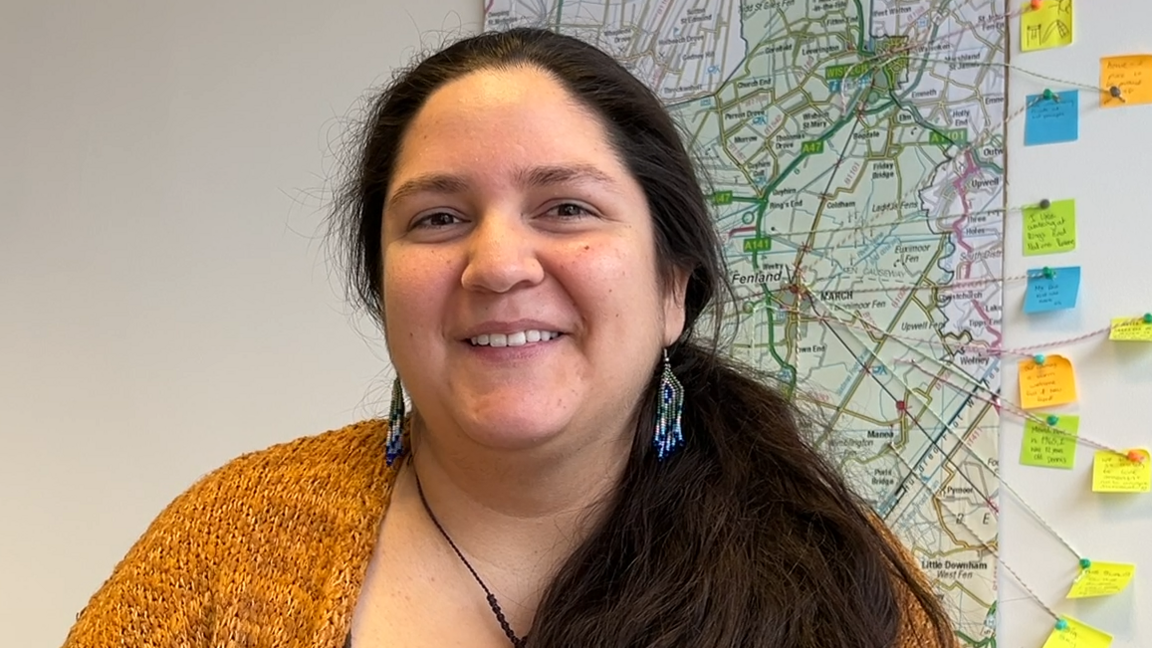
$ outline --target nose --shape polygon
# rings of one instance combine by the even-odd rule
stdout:
[[[469,235],[468,250],[468,260],[461,279],[463,285],[466,289],[497,293],[504,293],[519,287],[535,285],[543,280],[544,272],[537,256],[537,238],[519,215],[495,214],[486,214]]]

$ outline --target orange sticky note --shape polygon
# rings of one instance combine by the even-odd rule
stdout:
[[[1020,22],[1021,35],[1021,51],[1027,52],[1070,45],[1073,41],[1072,26],[1072,0],[1045,0],[1038,9],[1033,9],[1030,3],[1026,3],[1022,10]]]
[[[1125,590],[1134,575],[1137,566],[1133,564],[1093,562],[1089,567],[1080,571],[1067,596],[1071,599],[1113,595]]]
[[[1074,371],[1071,362],[1063,356],[1052,355],[1045,358],[1043,364],[1037,363],[1035,359],[1021,360],[1019,366],[1020,406],[1025,409],[1032,409],[1060,405],[1075,402],[1077,397]]]
[[[1106,450],[1096,452],[1093,467],[1093,491],[1104,493],[1138,493],[1152,491],[1152,458],[1147,450],[1140,449],[1133,452],[1142,457],[1143,461],[1134,461],[1127,456]]]
[[[1113,639],[1111,635],[1090,626],[1068,616],[1061,617],[1065,627],[1061,628],[1054,628],[1041,648],[1109,648]]]
[[[1139,104],[1152,103],[1152,55],[1132,55],[1108,57],[1101,58],[1101,107],[1116,107]],[[1119,88],[1120,97],[1114,97],[1110,91],[1114,87]]]

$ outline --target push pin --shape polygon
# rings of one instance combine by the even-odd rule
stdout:
[[[1147,313],[1143,315],[1142,319],[1143,323],[1148,324],[1152,324],[1152,313]]]
[[[1046,362],[1046,357],[1042,354],[1038,354],[1033,357],[1033,361],[1038,365],[1042,365]]]
[[[1130,450],[1127,454],[1128,460],[1134,463],[1142,464],[1144,461],[1145,455],[1138,450]]]
[[[1056,271],[1049,267],[1044,267],[1042,271],[1043,277],[1047,279],[1053,279],[1056,275]]]
[[[1051,204],[1050,200],[1046,199],[1042,199],[1039,203],[1039,207],[1046,210],[1050,208]]]
[[[1043,5],[1043,0],[1031,0],[1031,6],[1032,10],[1040,10]]]
[[[1046,419],[1047,426],[1056,426],[1059,421],[1059,417],[1055,415],[1048,415]]]
[[[1065,619],[1061,618],[1056,621],[1055,625],[1055,629],[1059,631],[1066,630],[1068,627],[1068,623]]]
[[[1055,93],[1050,89],[1045,89],[1042,96],[1044,100],[1049,100],[1049,101],[1058,99]]]
[[[1109,93],[1112,98],[1124,100],[1123,99],[1121,90],[1119,86],[1114,85],[1109,88]]]
[[[1079,565],[1082,570],[1086,570],[1090,568],[1092,563],[1090,559],[1084,558],[1079,559]]]

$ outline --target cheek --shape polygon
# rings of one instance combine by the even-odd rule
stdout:
[[[442,307],[452,284],[450,264],[444,259],[429,255],[417,255],[398,250],[387,253],[385,258],[383,280],[383,299],[386,331],[390,334],[410,338],[421,332],[435,330],[441,318]]]

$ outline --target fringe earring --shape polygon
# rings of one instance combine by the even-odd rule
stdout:
[[[403,442],[403,430],[405,414],[405,406],[403,390],[398,376],[393,385],[388,426],[388,432],[386,446],[386,463],[389,467],[404,453]]]
[[[667,349],[664,349],[663,366],[659,389],[655,430],[653,441],[659,460],[663,460],[675,452],[683,444],[683,436],[681,424],[681,417],[683,409],[684,390],[682,385],[671,370]]]

